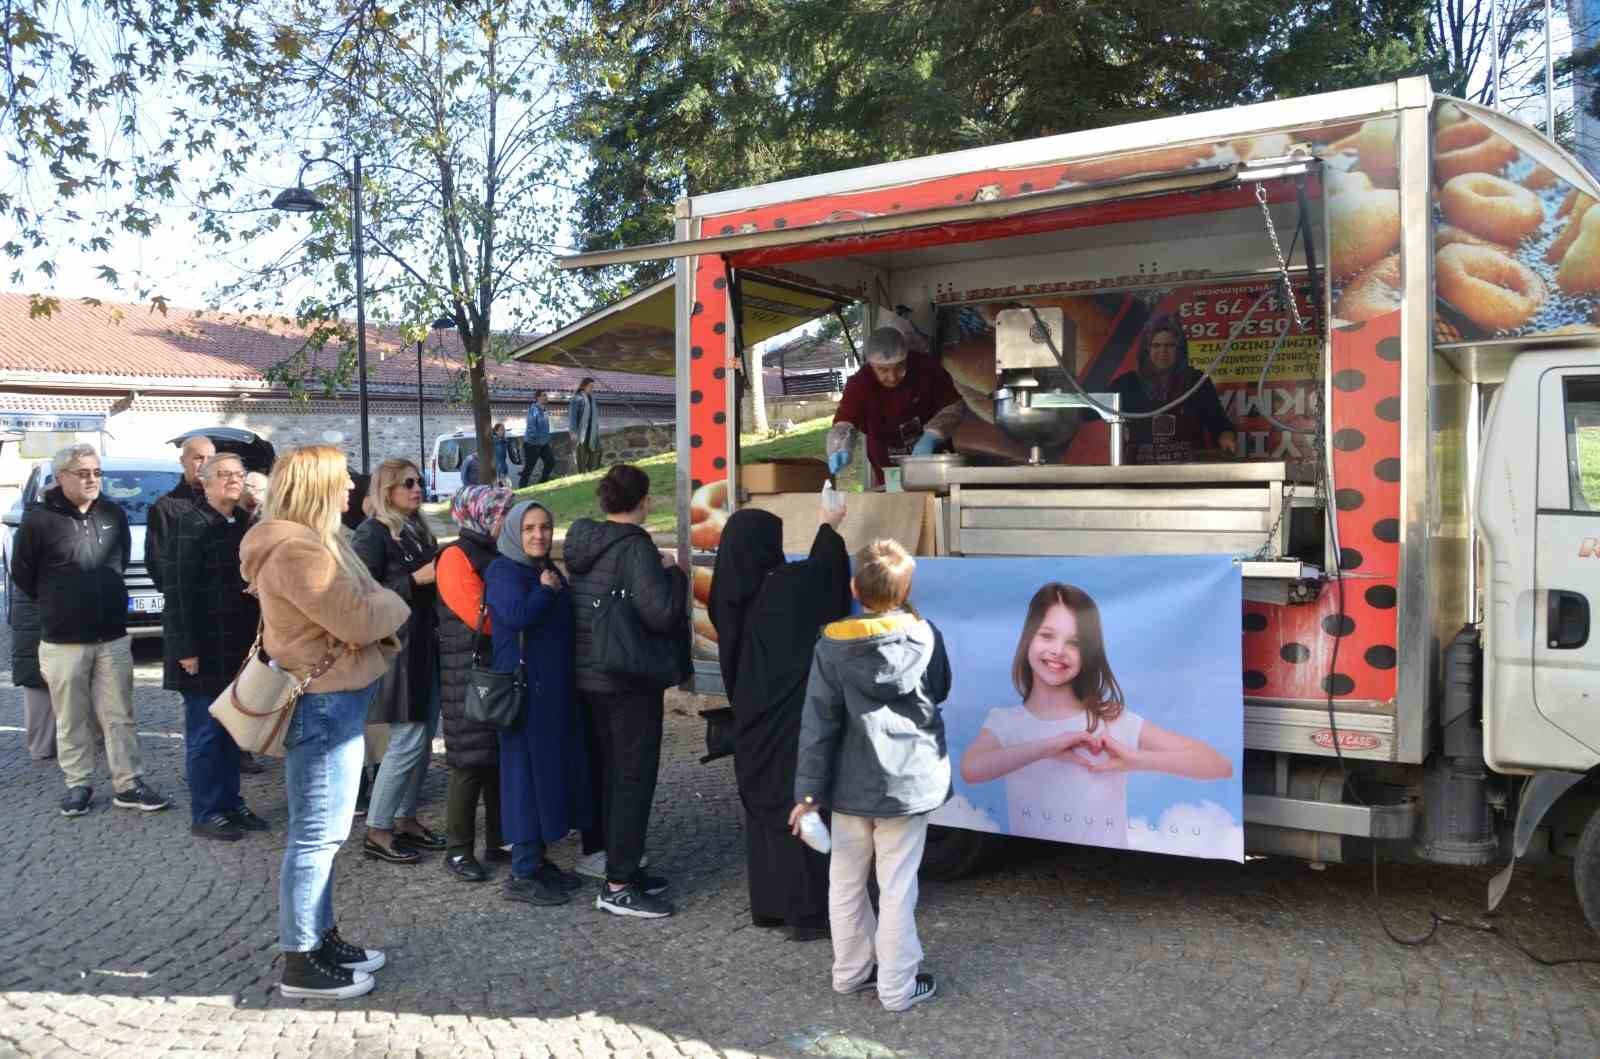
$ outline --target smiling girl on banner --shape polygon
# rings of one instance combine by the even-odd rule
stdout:
[[[1127,772],[1149,771],[1202,780],[1227,779],[1234,773],[1231,761],[1204,742],[1159,727],[1128,708],[1106,654],[1098,607],[1087,593],[1073,585],[1051,581],[1032,597],[1012,665],[1012,680],[1023,702],[1018,706],[993,708],[961,760],[961,778],[976,785],[1005,777],[1010,834],[1120,848],[1128,847]]]

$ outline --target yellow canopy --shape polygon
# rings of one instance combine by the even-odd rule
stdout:
[[[674,301],[675,278],[667,278],[616,303],[593,312],[512,352],[513,359],[581,368],[669,376],[674,374],[676,361]],[[848,302],[841,297],[745,274],[741,279],[743,341],[747,347],[828,314]]]

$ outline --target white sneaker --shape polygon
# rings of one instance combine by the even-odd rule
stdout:
[[[607,860],[606,851],[602,850],[591,854],[581,856],[576,860],[573,870],[578,874],[592,879],[603,880],[607,879]],[[642,870],[650,864],[650,858],[647,852],[641,856],[639,866]]]

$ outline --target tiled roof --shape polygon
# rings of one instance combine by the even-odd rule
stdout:
[[[66,377],[113,377],[140,380],[175,379],[264,384],[266,369],[292,356],[303,344],[308,331],[287,317],[234,314],[171,308],[164,314],[147,305],[104,303],[96,305],[65,298],[48,317],[30,318],[28,294],[0,293],[0,384],[13,372]],[[598,390],[639,395],[673,396],[672,378],[518,362],[491,363],[488,367],[491,392],[571,391],[585,375],[594,375]],[[416,388],[415,344],[401,341],[396,330],[368,325],[369,389],[378,392]],[[434,331],[424,341],[423,385],[436,392],[464,382],[465,360],[455,331]],[[340,352],[337,342],[318,353],[308,351],[307,364],[334,367]],[[518,336],[506,335],[507,350],[526,341]]]

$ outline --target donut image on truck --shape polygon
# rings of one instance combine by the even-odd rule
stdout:
[[[1241,571],[1244,848],[1321,863],[1395,852],[1446,865],[1504,865],[1487,895],[1491,906],[1505,894],[1517,856],[1571,855],[1579,900],[1592,927],[1600,928],[1600,628],[1600,404],[1600,185],[1547,136],[1495,110],[1435,94],[1425,79],[1153,120],[704,194],[679,201],[673,241],[565,258],[575,269],[668,258],[677,406],[679,536],[697,600],[706,599],[722,522],[745,502],[805,513],[804,540],[815,527],[815,496],[751,495],[738,459],[743,397],[761,398],[755,310],[785,292],[814,306],[864,306],[855,345],[888,324],[951,376],[964,406],[936,452],[899,455],[885,492],[852,495],[850,519],[913,515],[908,544],[937,557],[1232,555]],[[997,838],[947,827],[929,836],[927,870],[949,876],[975,867]],[[696,689],[718,692],[714,628],[696,623]]]

